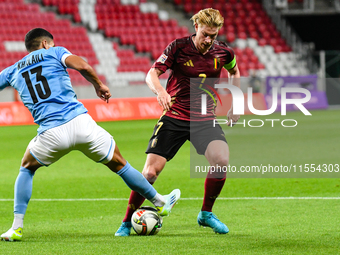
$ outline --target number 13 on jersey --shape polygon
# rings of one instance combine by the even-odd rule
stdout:
[[[38,99],[36,93],[36,91],[39,97],[39,98],[44,99],[48,98],[51,94],[51,91],[48,83],[46,78],[42,75],[42,66],[38,66],[30,70],[23,73],[22,72],[22,77],[24,78],[30,94],[32,98],[34,104],[38,102]],[[36,81],[40,82],[43,84],[38,83],[33,86],[31,80],[30,74],[32,75],[36,74]]]

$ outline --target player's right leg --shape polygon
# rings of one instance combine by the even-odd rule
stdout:
[[[2,240],[11,241],[18,241],[22,239],[23,225],[24,216],[32,193],[33,181],[33,177],[37,169],[42,166],[47,166],[55,162],[70,151],[70,144],[69,137],[74,137],[68,135],[69,130],[79,117],[77,117],[72,120],[62,125],[47,130],[42,134],[38,135],[30,141],[22,160],[20,171],[15,183],[14,196],[14,221],[11,229],[0,236]]]
[[[77,137],[73,131],[78,130],[77,126],[79,122],[81,122],[85,114],[82,114],[64,124],[47,130],[43,133],[38,135],[30,141],[23,158],[19,174],[15,182],[14,197],[14,221],[11,229],[0,236],[2,240],[11,241],[17,241],[22,239],[23,222],[24,216],[32,193],[33,179],[36,170],[43,165],[47,166],[55,162],[72,150],[73,142],[69,139]]]
[[[229,160],[229,148],[224,135],[223,131],[219,125],[213,126],[210,121],[206,122],[200,122],[198,128],[194,127],[191,141],[195,147],[198,153],[205,156],[211,166],[228,166]],[[197,221],[200,226],[208,227],[212,228],[215,233],[225,234],[229,232],[229,228],[212,213],[212,209],[218,196],[220,194],[226,179],[226,173],[216,171],[208,173],[204,185],[204,195],[202,208],[197,217]]]
[[[131,223],[131,219],[132,215],[144,202],[145,198],[137,192],[132,190],[130,194],[128,205],[125,216],[121,225],[115,234],[115,236],[129,236],[132,227]],[[152,153],[148,154],[142,174],[147,179],[149,183],[153,184],[163,169],[166,163],[166,159],[163,157],[156,154]]]

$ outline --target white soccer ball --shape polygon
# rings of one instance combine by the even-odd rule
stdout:
[[[158,233],[162,227],[163,220],[161,216],[159,216],[156,209],[152,207],[148,206],[144,206],[135,211],[132,216],[131,220],[132,226],[135,232],[139,235],[154,235]]]

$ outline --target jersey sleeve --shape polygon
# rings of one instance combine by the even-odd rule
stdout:
[[[65,63],[65,59],[69,56],[73,55],[72,54],[70,51],[63,47],[54,47],[56,56],[57,56],[57,59],[61,61],[62,64],[66,67],[67,67]]]
[[[236,57],[233,50],[229,47],[227,46],[226,50],[225,48],[226,56],[226,63],[224,64],[224,68],[228,70],[229,70],[233,69],[236,65]]]
[[[0,77],[0,91],[9,86],[10,86],[10,83],[8,82],[7,75],[10,67],[7,68],[2,71],[1,70]]]
[[[172,66],[175,58],[174,55],[176,51],[176,40],[175,40],[167,46],[167,47],[163,52],[163,53],[156,61],[151,67],[159,69],[164,72]]]

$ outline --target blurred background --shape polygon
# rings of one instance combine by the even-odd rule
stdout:
[[[336,107],[340,105],[340,38],[338,34],[340,26],[340,0],[160,0],[0,0],[0,70],[14,63],[27,54],[24,45],[24,36],[31,28],[40,27],[47,29],[54,35],[56,44],[67,48],[73,53],[83,57],[95,68],[100,77],[111,89],[114,98],[141,97],[154,97],[153,93],[146,87],[145,77],[153,62],[159,57],[166,46],[174,39],[194,33],[193,25],[189,20],[192,15],[201,9],[210,7],[220,10],[226,21],[220,32],[218,39],[227,42],[235,51],[239,68],[242,76],[242,87],[253,86],[254,92],[269,93],[268,88],[278,79],[289,80],[285,86],[298,86],[307,88],[313,83],[312,90],[321,92],[326,98],[327,107]],[[73,70],[68,70],[79,99],[96,98],[93,88],[80,74]],[[12,88],[8,88],[0,93],[0,102],[11,102],[17,100]],[[165,73],[160,78],[164,87],[169,74]],[[223,70],[221,78],[227,78],[227,71]],[[298,77],[296,81],[291,77]]]

